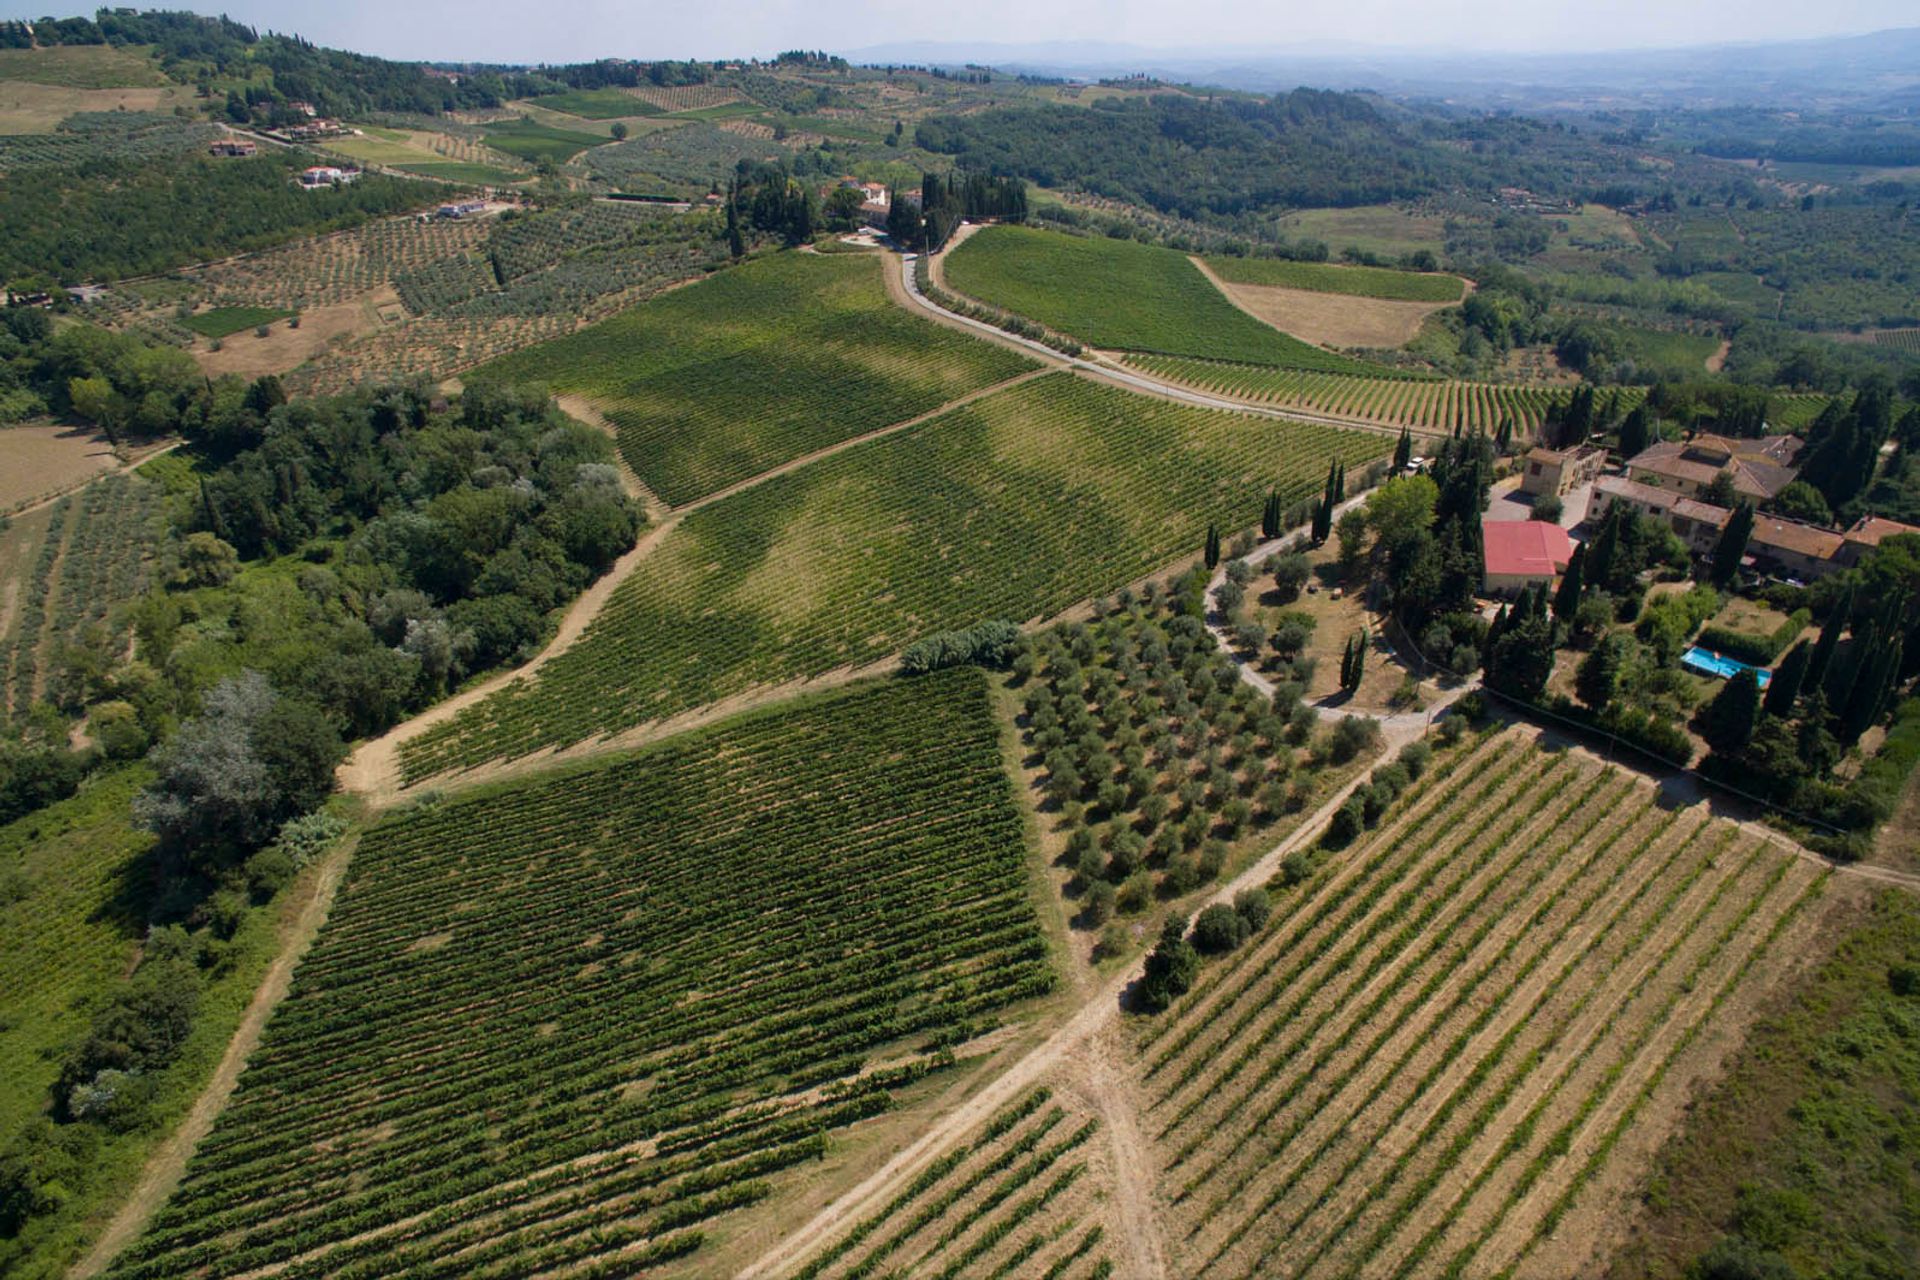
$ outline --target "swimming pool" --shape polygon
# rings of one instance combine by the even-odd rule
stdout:
[[[1711,650],[1693,646],[1688,649],[1681,659],[1683,666],[1698,673],[1725,679],[1731,678],[1744,670],[1754,670],[1759,687],[1765,689],[1769,683],[1771,674],[1768,669],[1740,662]]]

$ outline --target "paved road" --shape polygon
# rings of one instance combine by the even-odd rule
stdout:
[[[950,323],[962,325],[1001,342],[1014,344],[1052,366],[1072,369],[1125,388],[1202,407],[1284,420],[1306,422],[1363,431],[1398,439],[1402,428],[1356,418],[1297,409],[1281,409],[1205,394],[1174,383],[1164,382],[1101,357],[1071,357],[1035,340],[1014,334],[981,320],[950,311],[928,298],[919,288],[913,273],[918,254],[908,253],[900,256],[901,281],[910,300],[919,308]],[[1415,428],[1411,432],[1417,436],[1444,437],[1447,432]]]

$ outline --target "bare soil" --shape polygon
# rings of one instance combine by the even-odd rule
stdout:
[[[263,339],[249,329],[226,337],[217,352],[207,343],[197,344],[193,354],[207,376],[233,374],[246,378],[284,374],[327,350],[333,343],[376,332],[383,327],[382,310],[398,305],[398,296],[389,285],[347,301],[303,310],[297,330],[285,320],[274,321]]]
[[[1194,258],[1197,268],[1242,310],[1289,335],[1323,346],[1339,348],[1398,348],[1413,340],[1428,316],[1453,304],[1383,300],[1274,286],[1227,283],[1209,269],[1201,259]]]
[[[103,434],[89,426],[35,424],[0,428],[0,511],[10,511],[72,488],[119,465],[111,445]]]

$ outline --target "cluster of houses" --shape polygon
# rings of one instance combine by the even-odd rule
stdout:
[[[296,180],[301,187],[309,189],[325,188],[353,182],[360,177],[361,171],[356,168],[344,168],[333,166],[311,166],[301,171]]]
[[[1534,497],[1559,496],[1583,485],[1593,486],[1586,522],[1597,525],[1616,504],[1665,523],[1697,557],[1711,554],[1734,511],[1706,497],[1729,487],[1738,498],[1759,508],[1779,495],[1797,477],[1796,459],[1803,442],[1793,435],[1744,440],[1702,433],[1682,441],[1656,443],[1628,460],[1619,473],[1604,473],[1605,452],[1589,445],[1567,450],[1533,448],[1523,460],[1520,489]],[[1803,583],[1854,567],[1886,537],[1920,532],[1919,528],[1879,517],[1868,516],[1842,531],[1757,511],[1745,558],[1755,571]],[[1484,587],[1488,594],[1510,594],[1539,582],[1550,582],[1571,558],[1573,543],[1563,529],[1544,521],[1488,522],[1484,523],[1486,552]]]

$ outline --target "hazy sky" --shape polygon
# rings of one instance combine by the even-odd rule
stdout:
[[[156,6],[222,12],[265,29],[301,34],[323,44],[397,57],[504,61],[578,61],[610,56],[639,58],[757,56],[795,47],[841,50],[908,40],[1021,42],[1089,39],[1165,48],[1345,44],[1499,50],[1598,49],[1848,34],[1920,23],[1916,0],[1638,0],[1387,0],[1179,0],[982,0],[942,4],[875,3],[871,0],[546,0],[191,0],[147,1]],[[92,1],[0,0],[0,17],[93,11]]]

